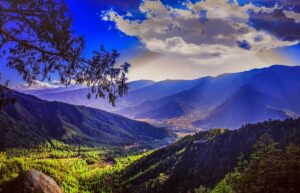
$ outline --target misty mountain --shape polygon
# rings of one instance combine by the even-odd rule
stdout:
[[[133,81],[129,82],[129,91],[132,91],[144,88],[152,85],[156,83],[155,81],[149,80],[136,80],[138,81]]]
[[[47,88],[29,89],[28,87],[24,89],[19,89],[21,90],[16,89],[16,90],[25,94],[28,94],[36,96],[45,96],[58,93],[57,94],[66,92],[71,91],[82,89],[85,87],[83,87],[72,85],[71,85],[67,87],[63,86],[55,88]]]
[[[149,124],[137,121],[131,120],[127,118],[100,110],[81,106],[76,106],[59,102],[50,102],[39,99],[33,96],[23,94],[16,92],[12,92],[17,99],[17,103],[13,105],[6,105],[0,112],[0,149],[11,147],[31,147],[39,144],[47,140],[55,139],[70,144],[97,145],[123,145],[136,143],[145,144],[149,143],[155,140],[158,143],[170,135],[166,130],[152,126]]]
[[[90,91],[88,87],[71,85],[67,87],[62,86],[58,88],[49,88],[33,89],[27,88],[20,91],[26,94],[30,94],[45,100],[52,101],[57,101],[77,105],[81,105],[110,111],[114,111],[118,109],[123,107],[127,107],[126,104],[126,98],[125,100],[121,98],[117,100],[117,107],[113,107],[108,101],[100,98],[96,99],[92,95],[91,99],[87,100],[87,96]],[[136,81],[129,82],[129,92],[131,92],[154,84],[156,81],[148,80],[140,80]]]
[[[194,80],[167,80],[161,81],[147,87],[130,92],[128,94],[123,100],[126,100],[128,104],[133,105],[141,104],[142,103],[150,100],[154,100],[169,96],[177,93],[182,91],[190,89],[199,84],[199,81],[201,81],[201,79],[198,79]]]
[[[149,118],[151,117],[147,117],[152,113],[156,114],[156,118],[154,119],[162,119],[164,118],[160,118],[165,116],[165,111],[169,111],[169,109],[164,107],[169,105],[170,103],[171,102],[179,104],[185,107],[185,112],[190,112],[195,109],[192,107],[196,105],[193,105],[199,103],[198,91],[194,89],[204,85],[212,78],[208,77],[205,77],[203,78],[197,79],[192,81],[188,81],[188,83],[192,83],[193,86],[192,89],[188,89],[183,91],[181,91],[173,95],[171,95],[154,100],[149,100],[138,105],[122,109],[118,111],[116,111],[120,114],[131,117],[135,118],[139,117],[140,118]],[[171,118],[181,116],[181,112],[173,112],[173,115],[179,115],[170,117]],[[185,81],[183,81],[179,83],[183,86],[184,82]],[[176,108],[180,111],[181,111],[180,108]],[[148,89],[150,88],[146,88],[144,89]],[[188,85],[191,86],[191,84]]]
[[[190,112],[191,111],[189,107],[186,106],[186,105],[173,100],[163,105],[161,105],[151,111],[146,112],[146,114],[144,114],[142,113],[137,115],[136,118],[142,118],[146,117],[152,119],[167,119],[182,116],[188,115]],[[161,111],[165,112],[162,114],[158,112],[163,112]]]
[[[289,114],[283,110],[274,108],[272,107],[282,103],[281,99],[258,91],[250,87],[246,86],[240,89],[235,93],[225,102],[217,107],[210,113],[208,117],[203,120],[196,121],[194,124],[205,128],[220,127],[233,128],[237,128],[243,123],[253,123],[270,119],[280,119],[282,120],[290,117],[293,114]]]
[[[192,113],[199,117],[193,124],[197,127],[207,129],[214,127],[222,127],[237,128],[243,124],[261,121],[269,119],[283,119],[289,117],[297,117],[300,113],[300,105],[298,97],[300,94],[300,67],[296,66],[292,67],[279,65],[275,65],[267,68],[249,70],[244,72],[223,74],[215,77],[205,77],[193,80],[168,80],[157,82],[146,80],[135,81],[130,83],[129,94],[117,100],[116,107],[112,107],[107,101],[100,99],[95,99],[87,100],[86,96],[88,92],[87,88],[60,88],[35,91],[30,93],[40,98],[52,101],[60,101],[72,104],[77,104],[102,109],[120,114],[131,118],[148,119],[157,119],[155,120],[174,118],[185,116]]]
[[[21,91],[26,93],[31,94],[45,100],[54,101],[58,101],[78,105],[82,105],[95,108],[106,110],[106,111],[117,112],[118,110],[134,106],[140,104],[149,100],[153,100],[168,96],[191,88],[198,84],[198,80],[168,80],[156,82],[149,80],[141,80],[137,81],[129,82],[129,91],[127,95],[117,99],[115,108],[105,100],[101,99],[94,99],[92,95],[91,100],[87,100],[87,95],[90,89],[79,87],[68,87],[49,89],[31,90],[25,91]]]
[[[155,119],[162,119],[168,110],[167,108],[161,108],[171,101],[175,101],[183,106],[187,107],[189,112],[197,111],[202,112],[201,117],[205,117],[193,123],[197,126],[206,129],[213,127],[222,127],[237,128],[243,124],[252,122],[256,122],[269,119],[283,119],[289,117],[297,117],[300,113],[300,104],[298,96],[300,96],[300,66],[291,67],[275,65],[268,68],[258,69],[237,73],[225,74],[215,77],[206,77],[198,79],[196,86],[172,95],[155,100],[150,100],[134,107],[124,108],[118,112],[129,117],[150,118],[149,114],[156,114]],[[181,116],[180,112],[174,114]]]

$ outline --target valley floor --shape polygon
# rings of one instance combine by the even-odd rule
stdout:
[[[44,173],[54,179],[62,189],[64,193],[83,193],[106,192],[113,192],[114,187],[117,187],[119,173],[130,164],[148,154],[148,153],[127,152],[123,150],[121,154],[119,149],[108,149],[101,147],[96,148],[80,147],[66,145],[59,142],[55,142],[55,148],[46,145],[33,149],[19,149],[21,148],[10,149],[0,153],[0,192],[12,185],[11,182],[21,173],[30,169],[35,169]]]

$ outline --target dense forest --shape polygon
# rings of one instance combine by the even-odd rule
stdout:
[[[250,160],[249,168],[256,167],[251,165],[253,157],[255,157],[255,145],[262,135],[267,135],[278,144],[276,147],[283,151],[290,148],[289,144],[300,145],[300,119],[293,120],[289,119],[284,121],[268,121],[256,124],[248,124],[237,130],[231,131],[224,129],[217,129],[205,132],[201,132],[193,136],[186,137],[167,147],[156,151],[150,155],[143,158],[126,169],[123,176],[123,187],[121,192],[166,192],[179,193],[192,192],[199,187],[206,187],[211,189],[224,178],[226,174],[233,172],[235,167],[237,167],[241,153],[243,154],[246,160]],[[291,177],[293,181],[299,182],[299,173],[290,176],[286,173],[284,176],[287,178]],[[286,167],[299,167],[299,158],[296,154],[294,158],[296,161],[296,166],[289,165]],[[279,188],[280,184],[274,187]],[[289,154],[288,150],[284,153]],[[285,155],[278,155],[280,157]],[[254,154],[250,154],[254,151]],[[256,170],[251,172],[257,172]]]
[[[254,149],[250,156],[249,160],[247,160],[241,155],[240,160],[234,172],[227,174],[223,180],[217,184],[217,186],[210,192],[213,193],[225,192],[230,193],[245,193],[249,192],[254,193],[268,192],[277,193],[291,193],[300,191],[299,183],[300,181],[300,146],[293,145],[291,144],[282,149],[276,147],[277,145],[273,139],[268,135],[263,135],[254,146]],[[195,192],[200,192],[204,190],[209,191],[202,186],[195,190]]]
[[[117,148],[92,147],[67,145],[62,142],[53,140],[37,147],[28,149],[20,148],[9,148],[0,154],[0,191],[6,192],[12,188],[19,175],[31,168],[44,172],[55,180],[65,193],[95,193],[99,192],[134,193],[169,193],[194,193],[261,193],[265,192],[280,193],[294,193],[299,192],[300,174],[300,119],[289,119],[284,121],[267,121],[262,123],[245,125],[238,130],[232,131],[225,129],[216,129],[200,132],[192,136],[187,136],[166,147],[144,153],[140,151],[135,151]]]

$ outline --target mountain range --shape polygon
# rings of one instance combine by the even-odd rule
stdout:
[[[23,93],[33,95],[39,98],[50,101],[57,101],[75,105],[82,105],[95,108],[101,109],[107,111],[115,111],[123,107],[127,107],[127,100],[128,102],[127,95],[117,101],[117,105],[118,106],[114,107],[109,103],[105,100],[97,99],[92,96],[88,101],[87,96],[90,91],[90,89],[86,87],[82,86],[73,85],[66,87],[62,85],[54,87],[50,86],[45,88],[43,83],[40,87],[36,84],[33,88],[26,86],[22,85],[16,86],[16,90]],[[155,83],[155,81],[149,80],[140,80],[138,81],[133,81],[129,83],[129,94],[134,91],[151,85]],[[41,84],[38,81],[37,84]]]
[[[130,87],[128,95],[119,99],[116,107],[112,108],[111,105],[100,100],[86,100],[86,96],[88,92],[88,88],[61,88],[57,93],[57,89],[28,91],[30,93],[44,99],[53,101],[53,100],[99,108],[126,116],[131,118],[138,119],[168,120],[193,115],[191,123],[195,127],[203,129],[207,129],[219,127],[226,128],[235,129],[246,123],[253,123],[269,119],[283,119],[291,117],[298,117],[300,113],[300,104],[298,96],[300,96],[300,66],[292,66],[275,65],[270,67],[259,69],[255,69],[243,72],[223,74],[215,77],[204,77],[193,80],[168,80],[156,82],[145,80],[137,81],[130,83]]]
[[[77,106],[59,102],[53,102],[45,101],[33,96],[13,91],[13,95],[16,99],[16,104],[10,104],[5,106],[0,112],[0,149],[5,149],[11,147],[32,147],[40,144],[46,141],[58,140],[68,144],[79,144],[92,146],[97,145],[108,145],[110,146],[139,144],[143,146],[164,143],[164,139],[171,136],[169,132],[162,128],[158,128],[146,123],[132,120],[116,114],[109,113],[104,111],[83,106]]]
[[[197,113],[200,119],[193,122],[195,126],[207,129],[215,127],[223,127],[235,129],[246,123],[253,123],[269,119],[284,119],[290,117],[297,117],[300,113],[300,104],[298,96],[300,96],[300,67],[291,67],[276,65],[268,68],[256,69],[239,73],[225,74],[215,77],[206,77],[195,80],[196,86],[174,94],[158,99],[150,100],[138,105],[120,110],[119,113],[134,118],[152,118],[156,119],[165,118],[175,118],[179,116],[184,116],[193,113]],[[167,113],[172,109],[174,113]]]

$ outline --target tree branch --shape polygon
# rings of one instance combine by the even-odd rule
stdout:
[[[0,29],[0,34],[2,34],[7,37],[5,38],[9,41],[13,41],[16,42],[20,44],[22,44],[28,47],[36,50],[42,53],[45,53],[51,55],[57,56],[61,56],[61,54],[57,52],[52,52],[41,48],[37,46],[31,44],[27,41],[23,40],[21,40],[12,35],[4,30]]]
[[[2,12],[11,13],[28,14],[28,15],[39,14],[45,14],[47,13],[43,10],[30,9],[26,10],[16,9],[7,9],[0,7],[0,11]]]

